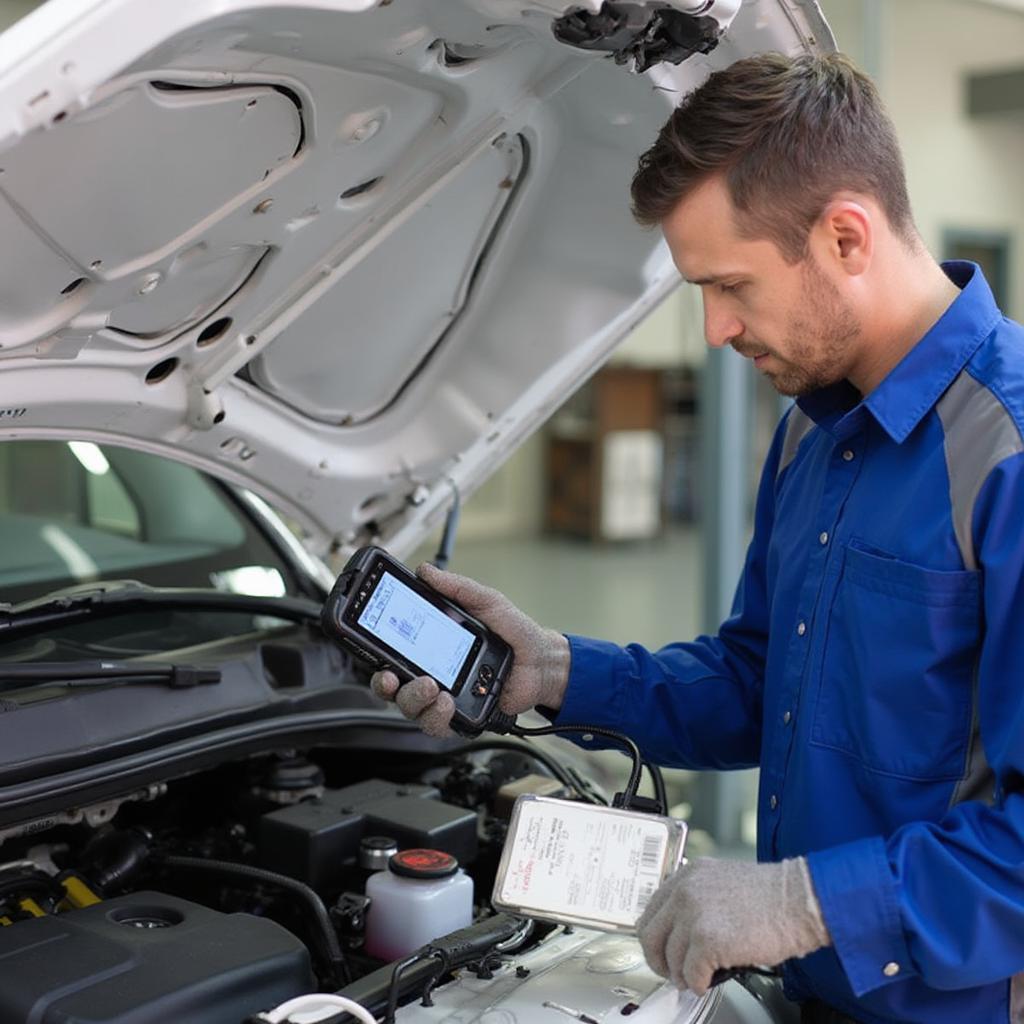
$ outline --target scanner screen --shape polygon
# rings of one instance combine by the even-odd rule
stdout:
[[[449,689],[453,688],[475,639],[473,634],[391,574],[385,571],[357,621],[360,626]]]

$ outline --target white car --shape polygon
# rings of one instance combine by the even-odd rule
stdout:
[[[755,976],[726,982],[701,999],[677,991],[647,970],[635,939],[495,917],[488,902],[512,795],[523,790],[587,795],[585,784],[546,754],[485,737],[470,746],[431,741],[369,694],[365,671],[319,632],[319,607],[333,579],[323,562],[373,541],[404,557],[570,393],[678,280],[663,241],[631,221],[627,188],[636,162],[674,105],[712,70],[753,51],[831,50],[833,38],[812,0],[50,0],[0,38],[0,582],[0,1024],[240,1024],[248,1020],[305,1022],[384,1014],[390,996],[400,1021],[611,1021],[752,1024],[788,1019],[771,986]],[[394,847],[447,850],[474,885],[471,933],[399,971],[367,941],[366,879]]]

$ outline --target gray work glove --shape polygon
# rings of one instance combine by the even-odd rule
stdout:
[[[638,923],[638,936],[648,963],[655,972],[700,995],[706,992],[716,969],[747,966],[774,966],[790,958],[801,957],[831,943],[804,857],[763,864],[700,858],[684,864],[656,890]]]
[[[420,566],[416,572],[426,583],[457,604],[498,634],[511,646],[514,657],[513,668],[504,685],[499,702],[500,709],[511,714],[519,714],[540,704],[553,709],[559,708],[567,685],[570,659],[568,642],[562,634],[542,627],[527,616],[501,593],[466,577],[440,570],[428,563]],[[451,735],[450,722],[454,709],[453,698],[430,677],[418,677],[401,686],[395,673],[385,670],[372,675],[371,686],[377,696],[395,703],[406,717],[415,720],[427,735],[441,737]]]

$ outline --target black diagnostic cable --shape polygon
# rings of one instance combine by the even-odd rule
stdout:
[[[775,979],[781,978],[780,972],[775,969],[749,965],[745,966],[726,968],[720,968],[714,971],[711,981],[711,986],[715,987],[733,979],[737,980],[747,988],[744,980],[754,976]]]
[[[664,777],[659,766],[650,761],[645,759],[643,763],[651,778],[655,800],[659,808],[658,813],[664,815],[668,815],[669,807]]]
[[[517,737],[527,737],[573,733],[597,736],[611,740],[625,747],[632,760],[632,764],[629,777],[622,793],[613,802],[613,806],[630,809],[636,800],[642,769],[642,759],[639,749],[634,741],[623,734],[600,726],[582,725],[556,725],[534,728],[524,728],[514,724],[514,719],[506,731]],[[502,716],[508,719],[512,716]],[[505,726],[505,722],[498,724]]]
[[[515,716],[495,710],[485,727],[487,731],[501,735],[510,734],[519,737],[554,735],[569,732],[602,736],[625,747],[632,760],[631,772],[625,790],[613,800],[613,806],[629,808],[636,802],[643,762],[638,747],[628,736],[603,727],[566,725],[527,729],[516,725]],[[452,501],[448,511],[438,549],[432,563],[437,569],[445,570],[450,561],[460,517],[461,503],[459,488],[452,479],[447,479],[452,491]],[[587,802],[596,803],[601,802],[574,781],[554,760],[536,751],[531,751],[532,756],[547,767],[563,784],[574,790]],[[654,783],[656,797],[664,814],[667,810],[663,781],[654,766],[648,765]]]
[[[525,728],[516,724],[516,716],[496,710],[486,724],[486,730],[499,734],[509,734],[522,738],[569,733],[597,736],[610,740],[624,747],[632,761],[630,775],[622,793],[616,795],[611,806],[629,809],[644,802],[644,798],[638,800],[637,796],[644,762],[636,743],[626,735],[602,726],[588,725],[556,725],[534,728]],[[664,791],[660,796],[664,808]]]

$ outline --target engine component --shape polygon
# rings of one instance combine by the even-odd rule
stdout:
[[[347,981],[349,974],[347,962],[341,949],[326,909],[319,895],[312,889],[300,881],[284,875],[246,864],[193,857],[175,856],[163,856],[158,863],[172,871],[180,870],[219,875],[237,881],[267,885],[282,889],[306,909],[313,927],[313,941],[318,943],[323,960],[322,967],[329,982],[338,984],[342,980]]]
[[[426,847],[450,853],[464,865],[474,860],[477,850],[477,815],[473,811],[440,802],[433,787],[417,785],[398,785],[380,780],[370,780],[337,790],[326,790],[321,800],[305,802],[269,812],[260,819],[258,845],[262,865],[303,881],[318,890],[334,890],[344,885],[344,873],[356,865],[363,836],[383,836],[394,840],[399,848]]]
[[[0,925],[6,926],[21,918],[42,916],[64,896],[64,890],[52,877],[29,861],[6,864],[0,874]]]
[[[375,871],[386,870],[391,857],[399,851],[396,841],[386,836],[364,836],[360,842],[359,853],[359,866],[366,870]]]
[[[98,828],[112,820],[123,805],[136,802],[152,802],[165,794],[167,790],[167,783],[157,783],[138,791],[85,807],[79,807],[55,813],[45,818],[20,823],[0,830],[0,845],[6,840],[39,833],[59,825],[75,825],[84,823],[93,828]]]
[[[102,892],[115,890],[136,873],[149,855],[152,842],[152,836],[144,829],[115,830],[109,826],[96,834],[86,847],[80,859],[81,869]]]
[[[406,956],[432,940],[468,926],[472,920],[473,900],[473,883],[471,878],[460,870],[454,857],[437,850],[413,849],[394,854],[389,863],[389,869],[372,875],[367,881],[366,892],[371,901],[366,921],[366,951],[381,960],[395,960]]]
[[[0,1021],[35,1021],[39,1024],[164,1024],[172,1020],[187,1020],[192,1024],[214,1024],[241,1019],[315,986],[306,949],[294,936],[271,921],[242,914],[226,915],[180,899],[155,892],[141,892],[59,915],[19,922],[0,931]],[[39,953],[45,943],[56,952],[49,956]]]
[[[329,912],[330,918],[336,927],[339,933],[350,946],[355,946],[361,943],[365,924],[366,913],[370,903],[369,898],[361,893],[343,892],[338,898]]]
[[[506,820],[510,818],[516,799],[520,796],[526,794],[556,798],[566,798],[570,795],[568,789],[556,779],[537,774],[530,774],[504,784],[497,791],[494,807],[495,815]]]
[[[100,898],[85,881],[76,873],[71,870],[62,874],[59,881],[66,894],[59,909],[81,909],[101,902]]]
[[[515,957],[515,962],[494,964],[492,982],[468,971],[431,993],[435,1006],[425,1011],[418,1005],[399,1012],[396,1019],[442,1022],[456,1015],[469,1021],[477,1017],[511,1021],[565,1020],[566,1024],[589,1020],[610,1021],[627,1019],[623,1011],[631,1002],[643,1009],[643,1019],[671,1021],[675,1024],[698,1024],[709,1021],[722,997],[720,988],[700,997],[665,982],[647,967],[639,943],[634,939],[580,929],[568,934],[559,929],[538,947]]]
[[[453,969],[485,957],[492,952],[516,948],[528,932],[522,919],[509,914],[496,914],[477,921],[465,928],[434,940],[423,950],[423,955],[407,965],[406,969],[396,975],[395,965],[388,964],[360,978],[341,990],[339,994],[353,999],[377,1015],[413,992],[420,992],[437,977],[439,961],[447,969]],[[338,1024],[343,1018],[339,1015],[326,1020],[324,1024]]]
[[[253,789],[253,794],[280,805],[290,805],[312,798],[322,797],[324,790],[324,776],[321,768],[302,757],[290,757],[274,761],[270,769]]]

